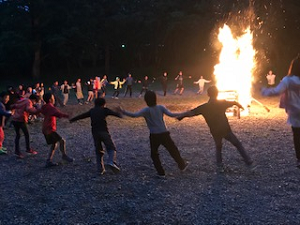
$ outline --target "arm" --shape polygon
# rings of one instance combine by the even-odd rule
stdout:
[[[0,115],[7,117],[11,116],[11,113],[10,113],[5,110],[6,109],[0,106]],[[2,104],[1,103],[1,105],[2,105]]]
[[[82,114],[81,114],[71,119],[70,118],[70,123],[74,122],[78,120],[84,119],[90,117],[90,111],[87,112]]]
[[[277,87],[273,88],[263,88],[261,92],[263,96],[269,96],[278,95],[284,92],[288,87],[287,77],[285,77],[278,85]]]
[[[61,111],[56,108],[54,108],[52,114],[54,116],[58,118],[69,118],[69,115],[61,112]]]
[[[116,111],[114,111],[108,108],[106,108],[106,114],[109,115],[117,117],[122,118],[122,114]]]
[[[196,116],[202,114],[202,105],[198,106],[198,107],[194,109],[183,113],[179,116],[177,116],[177,118],[179,121],[186,117],[191,117]]]
[[[244,110],[244,107],[239,103],[235,101],[234,100],[233,105],[235,105],[241,109]]]
[[[146,108],[143,109],[137,112],[133,113],[125,110],[121,108],[120,109],[120,110],[124,115],[135,118],[138,117],[142,117],[144,114]]]
[[[178,117],[183,115],[183,113],[174,113],[170,111],[164,106],[160,105],[160,107],[163,113],[170,117]]]
[[[37,109],[33,107],[31,102],[30,99],[26,106],[25,111],[29,113],[30,114],[38,114],[42,111],[39,109]]]

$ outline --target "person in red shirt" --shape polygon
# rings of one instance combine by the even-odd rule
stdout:
[[[19,141],[21,136],[20,134],[20,130],[22,130],[24,134],[25,138],[26,148],[26,153],[33,155],[36,155],[37,153],[36,151],[30,148],[29,134],[27,126],[29,114],[37,114],[41,111],[37,109],[32,106],[37,102],[38,98],[36,95],[32,94],[29,98],[25,98],[18,100],[15,104],[11,105],[11,109],[14,109],[14,113],[12,117],[12,123],[14,127],[16,133],[15,144],[15,155],[19,158],[24,158],[24,156],[20,151]]]
[[[55,102],[55,100],[54,96],[50,93],[45,93],[47,94],[44,94],[43,98],[46,104],[42,106],[41,112],[44,116],[44,119],[42,127],[42,133],[44,134],[46,141],[48,145],[51,145],[49,154],[46,163],[46,167],[47,167],[57,166],[58,164],[52,162],[54,155],[58,145],[60,145],[60,150],[62,153],[62,159],[67,162],[72,162],[75,160],[66,155],[66,148],[65,144],[66,142],[56,131],[56,118],[69,118],[69,115],[65,114],[60,111],[54,106]]]

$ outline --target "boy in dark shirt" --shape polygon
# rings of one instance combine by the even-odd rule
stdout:
[[[233,101],[217,100],[218,90],[215,86],[211,86],[207,91],[208,95],[210,98],[208,102],[199,106],[192,110],[185,113],[181,116],[177,117],[179,121],[186,117],[192,117],[198,115],[203,115],[203,116],[209,127],[214,140],[216,145],[216,157],[218,166],[222,166],[222,142],[223,138],[233,144],[237,149],[243,158],[246,164],[250,166],[253,162],[246,152],[241,142],[237,138],[232,131],[225,113],[227,108],[231,107],[235,105],[242,109],[244,108],[237,102]]]
[[[43,126],[42,127],[42,131],[45,137],[46,141],[48,145],[51,145],[50,151],[46,162],[46,167],[48,167],[57,166],[58,164],[52,162],[57,146],[60,145],[60,150],[62,153],[62,159],[67,162],[73,162],[73,159],[66,155],[66,142],[56,131],[56,118],[69,118],[69,115],[66,114],[61,112],[54,106],[55,102],[55,98],[53,94],[49,93],[45,93],[47,94],[44,94],[43,98],[46,104],[42,106],[41,112],[44,116]]]
[[[108,165],[114,173],[119,173],[120,169],[116,163],[116,148],[113,142],[107,127],[106,117],[110,115],[122,118],[121,117],[121,114],[113,111],[105,107],[106,102],[104,98],[97,98],[94,103],[95,107],[91,109],[91,110],[87,112],[77,116],[71,119],[70,122],[73,122],[90,117],[91,119],[92,133],[94,141],[96,154],[97,166],[98,170],[102,176],[105,172],[105,168],[103,159],[104,151],[102,145],[102,141],[106,148],[108,155]]]

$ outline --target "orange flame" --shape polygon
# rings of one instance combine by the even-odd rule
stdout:
[[[253,46],[253,36],[249,28],[247,28],[242,36],[235,38],[232,33],[230,28],[225,23],[224,27],[219,29],[219,33],[218,38],[222,45],[222,48],[219,59],[219,64],[215,65],[214,69],[214,73],[216,80],[216,85],[220,92],[231,91],[235,91],[237,94],[239,103],[243,105],[246,110],[247,106],[251,104],[252,97],[251,92],[253,78],[252,73],[254,69],[256,64],[255,57],[256,52]],[[223,98],[220,94],[219,98]]]

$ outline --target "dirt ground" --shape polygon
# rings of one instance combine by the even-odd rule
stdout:
[[[110,131],[118,150],[118,161],[121,167],[121,174],[115,175],[110,171],[101,177],[96,173],[95,156],[89,119],[70,124],[67,119],[58,120],[58,133],[66,139],[68,154],[75,158],[75,162],[48,169],[44,167],[48,149],[41,131],[41,121],[29,125],[32,147],[40,153],[35,156],[29,156],[21,160],[14,157],[14,132],[12,128],[5,129],[6,139],[4,144],[9,150],[8,155],[0,155],[0,203],[0,224],[143,224],[299,224],[300,218],[299,206],[300,202],[299,186],[300,180],[300,171],[296,166],[291,129],[286,123],[286,116],[284,110],[278,108],[278,97],[266,98],[255,96],[271,109],[270,113],[256,103],[252,103],[250,115],[238,119],[234,117],[229,118],[233,130],[258,166],[253,172],[246,167],[237,151],[228,143],[224,143],[223,156],[226,171],[221,172],[216,169],[214,143],[204,120],[201,116],[185,119],[180,122],[173,118],[165,118],[167,126],[183,157],[190,162],[189,170],[182,174],[164,148],[160,149],[160,155],[167,174],[166,179],[158,179],[151,161],[148,137],[149,133],[143,118],[134,119],[126,117],[122,119],[111,117],[107,119]],[[172,111],[177,112],[188,110],[206,101],[206,97],[187,92],[182,96],[170,95],[166,97],[158,96],[158,103],[164,105]],[[107,107],[112,108],[120,104],[127,110],[134,111],[146,106],[142,98],[128,98],[112,99],[107,97]],[[90,105],[79,106],[74,104],[61,109],[74,116],[89,109]],[[61,157],[58,150],[54,160],[59,162]],[[22,151],[25,151],[23,136],[21,140]]]

